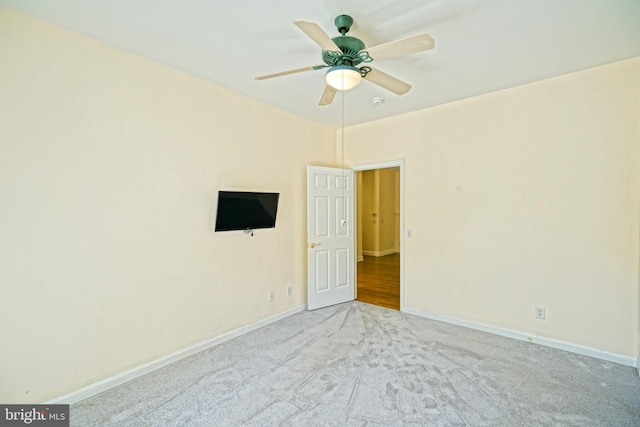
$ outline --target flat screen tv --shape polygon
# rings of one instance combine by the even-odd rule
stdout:
[[[215,231],[250,230],[264,228],[275,228],[275,223],[279,197],[279,193],[255,192],[227,191],[219,191],[215,227]]]

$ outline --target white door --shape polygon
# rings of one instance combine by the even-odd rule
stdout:
[[[354,189],[354,171],[350,170],[312,166],[307,166],[307,207],[308,219],[307,223],[308,235],[308,309],[311,310],[352,300],[355,298],[355,288]]]

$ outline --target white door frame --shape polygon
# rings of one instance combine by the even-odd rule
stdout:
[[[364,164],[350,167],[355,171],[363,171],[381,169],[399,167],[400,187],[400,234],[399,238],[400,248],[400,311],[404,311],[405,306],[404,301],[404,159],[400,159],[400,160],[388,161],[378,163]],[[355,219],[361,214],[357,210],[357,203],[356,205]],[[358,238],[357,233],[357,226],[355,229],[356,239]],[[356,284],[356,292],[357,290],[357,282]]]

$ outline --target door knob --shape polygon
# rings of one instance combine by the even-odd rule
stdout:
[[[321,245],[318,243],[309,243],[308,246],[310,248],[316,248],[314,247]]]

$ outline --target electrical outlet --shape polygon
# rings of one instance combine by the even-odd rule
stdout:
[[[408,238],[412,238],[413,236],[413,231],[411,229],[407,229],[409,230],[406,230],[406,237]]]
[[[287,295],[290,296],[292,295],[292,288],[290,285],[287,289]]]
[[[268,302],[273,302],[274,300],[274,291],[269,291],[268,294]]]
[[[545,319],[545,307],[537,306],[535,308],[535,317],[539,319]]]

